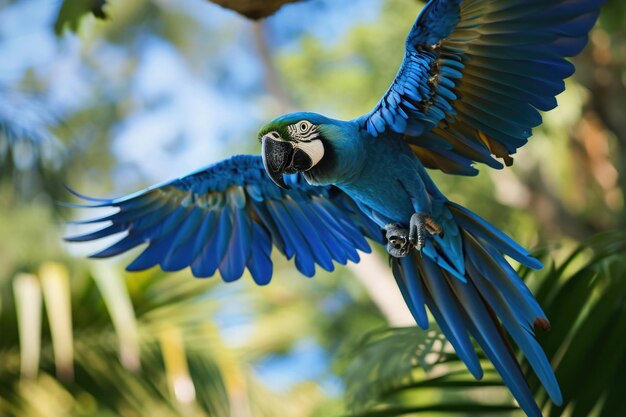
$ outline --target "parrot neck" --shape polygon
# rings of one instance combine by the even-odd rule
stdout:
[[[306,180],[312,185],[340,185],[344,183],[349,183],[359,176],[364,166],[367,154],[364,143],[359,134],[359,129],[357,124],[353,122],[336,121],[332,124],[322,125],[320,129],[322,134],[325,153],[323,159],[315,166],[310,170],[304,173]]]

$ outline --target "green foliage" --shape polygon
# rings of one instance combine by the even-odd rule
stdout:
[[[603,13],[602,17],[602,23],[606,26],[609,31],[615,32],[624,31],[624,20],[626,17],[626,4],[619,0],[609,0],[606,5],[606,8],[611,12]]]
[[[384,3],[382,14],[376,22],[364,22],[355,26],[340,42],[329,47],[320,40],[312,37],[303,37],[300,42],[300,50],[296,53],[278,54],[278,63],[289,92],[303,108],[321,109],[335,117],[352,118],[370,111],[391,83],[403,59],[405,38],[423,4],[414,0],[397,0]]]
[[[548,398],[526,363],[523,363],[533,391],[549,417],[573,416],[578,417],[594,416],[609,417],[624,415],[626,410],[622,397],[625,389],[623,371],[626,367],[626,232],[616,232],[598,236],[585,245],[581,245],[563,260],[555,263],[543,273],[530,274],[528,270],[521,271],[535,289],[539,301],[551,321],[552,330],[538,334],[539,340],[553,364],[564,395],[563,407],[550,406]],[[397,329],[371,334],[351,352],[353,359],[346,372],[346,380],[349,403],[359,417],[397,416],[406,414],[434,411],[465,415],[482,415],[516,409],[492,366],[484,361],[485,377],[480,381],[473,380],[459,359],[438,349],[428,353],[440,336],[432,331],[428,333],[413,329]],[[490,395],[479,400],[472,393],[480,389],[489,389]],[[550,261],[547,255],[543,261]]]
[[[384,329],[369,333],[351,349],[350,355],[356,355],[345,371],[345,379],[347,388],[346,399],[349,405],[357,412],[365,409],[379,401],[381,392],[387,392],[405,384],[415,382],[413,378],[413,369],[418,367],[427,373],[446,356],[443,350],[445,338],[438,329],[416,332],[416,328],[398,328],[394,329]]]
[[[54,24],[54,29],[58,36],[63,32],[64,28],[69,27],[70,30],[75,31],[78,29],[80,19],[85,15],[90,13],[100,19],[106,19],[107,15],[105,8],[107,1],[105,0],[64,0],[60,9],[56,20]]]
[[[582,417],[593,415],[600,417],[612,417],[626,414],[626,406],[622,399],[626,388],[622,372],[626,367],[626,232],[602,234],[576,250],[570,256],[547,272],[541,279],[537,288],[537,297],[551,321],[552,331],[538,336],[547,353],[556,362],[555,371],[564,393],[564,407],[554,407],[547,415],[551,417],[569,416]]]

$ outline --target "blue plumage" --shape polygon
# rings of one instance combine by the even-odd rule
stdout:
[[[361,122],[371,135],[377,136],[388,130],[409,135],[407,142],[422,147],[416,138],[430,131],[449,142],[451,150],[462,158],[451,163],[448,153],[436,149],[422,148],[415,151],[426,166],[461,175],[474,175],[478,172],[471,167],[472,161],[483,162],[493,154],[509,165],[512,160],[509,155],[525,144],[531,135],[531,129],[542,122],[536,109],[546,111],[556,107],[555,96],[564,90],[563,79],[573,74],[573,66],[563,58],[578,54],[587,42],[587,33],[596,21],[603,0],[491,1],[430,1],[420,15],[408,37],[405,59],[394,82],[385,96],[371,113],[362,118]],[[478,154],[460,145],[458,141],[475,143],[483,151]],[[419,87],[427,80],[430,84],[428,94],[424,95]]]
[[[564,79],[574,73],[574,66],[564,58],[579,54],[605,0],[431,0],[424,8],[407,37],[404,60],[390,88],[371,112],[347,123],[311,113],[298,113],[280,116],[261,130],[262,156],[236,156],[189,175],[119,199],[105,200],[76,195],[92,203],[81,207],[110,207],[119,210],[111,215],[76,223],[102,225],[101,230],[67,239],[78,243],[126,232],[119,241],[92,256],[99,258],[113,256],[144,244],[145,249],[127,268],[136,271],[159,265],[168,272],[190,267],[196,277],[210,277],[218,271],[225,281],[237,280],[247,267],[257,285],[269,284],[273,270],[270,254],[274,246],[306,276],[313,276],[317,265],[332,272],[335,263],[359,262],[359,251],[370,252],[368,240],[388,244],[393,275],[417,324],[425,330],[429,325],[426,306],[471,373],[478,379],[483,373],[471,339],[481,347],[528,416],[541,417],[504,332],[508,333],[523,353],[555,404],[561,404],[562,396],[549,362],[534,337],[534,327],[548,328],[548,319],[505,255],[535,270],[542,267],[524,248],[471,211],[446,199],[430,178],[424,167],[459,175],[477,175],[476,162],[498,169],[512,163],[511,155],[528,142],[533,128],[542,123],[541,113],[557,106],[555,96],[565,89]]]
[[[368,218],[357,213],[358,207],[343,193],[332,194],[332,187],[315,187],[298,178],[301,174],[295,174],[287,180],[294,188],[288,191],[278,189],[266,176],[260,157],[243,155],[234,157],[183,178],[159,185],[122,199],[100,200],[95,204],[82,207],[113,207],[120,211],[93,221],[107,224],[102,229],[85,235],[67,238],[71,242],[95,240],[125,231],[129,233],[117,243],[91,256],[99,258],[113,256],[143,244],[149,245],[129,266],[128,270],[137,271],[160,265],[165,271],[175,271],[190,266],[197,277],[211,277],[218,269],[224,281],[232,281],[241,277],[247,266],[255,279],[264,284],[269,282],[272,267],[268,257],[273,243],[288,259],[295,255],[297,268],[306,276],[314,276],[316,264],[329,271],[334,270],[333,261],[345,264],[348,258],[358,261],[358,256],[353,247],[369,252],[369,246],[362,236],[380,240],[380,235],[370,235],[376,227]],[[318,206],[325,205],[334,209],[331,215]]]

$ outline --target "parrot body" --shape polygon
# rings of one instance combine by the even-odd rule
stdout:
[[[383,229],[390,223],[408,228],[411,217],[417,212],[426,214],[441,226],[441,233],[433,235],[421,250],[391,260],[396,280],[418,325],[424,329],[429,327],[425,306],[429,308],[448,339],[475,378],[482,378],[482,368],[468,335],[473,336],[494,364],[524,409],[531,415],[540,415],[507,343],[501,336],[498,322],[492,316],[498,317],[525,354],[555,402],[561,402],[561,393],[549,363],[533,336],[533,326],[544,328],[547,318],[524,283],[506,261],[503,253],[536,270],[542,265],[516,243],[470,211],[449,201],[437,188],[418,159],[400,135],[392,132],[375,137],[364,128],[361,119],[344,122],[309,113],[294,113],[280,118],[270,124],[268,129],[276,129],[276,123],[291,125],[305,119],[318,126],[324,141],[324,150],[332,155],[303,174],[310,184],[324,186],[333,185],[345,192],[373,222]]]
[[[396,224],[408,228],[410,220],[414,213],[418,212],[428,214],[437,224],[444,225],[445,235],[433,237],[440,243],[455,255],[450,257],[450,265],[462,276],[464,272],[464,259],[461,253],[461,243],[459,234],[451,213],[446,206],[448,200],[438,189],[420,162],[399,134],[391,132],[384,135],[384,139],[374,137],[361,127],[363,123],[359,119],[346,122],[329,119],[320,115],[309,113],[294,113],[280,118],[274,122],[292,124],[305,118],[320,127],[320,130],[325,139],[325,149],[331,155],[303,175],[311,185],[333,185],[342,190],[356,202],[364,213],[382,229],[388,224]]]
[[[565,59],[580,52],[605,0],[430,0],[420,13],[406,40],[404,60],[390,88],[369,114],[344,122],[313,113],[294,113],[279,117],[262,128],[258,136],[262,144],[261,156],[239,155],[188,175],[119,199],[97,199],[74,194],[93,203],[77,207],[110,207],[118,210],[105,217],[79,222],[103,224],[102,229],[66,240],[89,241],[124,232],[122,239],[92,256],[96,258],[111,257],[144,244],[144,250],[127,268],[133,271],[158,266],[169,272],[189,267],[196,277],[210,277],[218,271],[225,281],[237,280],[247,269],[255,282],[262,286],[270,282],[273,270],[270,255],[273,248],[295,263],[296,268],[306,276],[314,276],[316,265],[332,272],[335,263],[359,262],[358,251],[370,252],[369,242],[386,245],[394,278],[419,327],[429,327],[427,308],[473,376],[482,378],[482,370],[471,339],[482,348],[528,417],[542,417],[505,334],[518,346],[555,405],[563,401],[551,364],[533,335],[536,328],[547,330],[550,322],[505,255],[534,270],[543,267],[524,248],[476,214],[444,197],[425,170],[435,168],[452,175],[477,175],[476,162],[499,170],[513,163],[511,156],[532,137],[532,129],[541,123],[541,112],[557,107],[555,96],[565,89],[563,80],[574,72],[574,66]]]
[[[375,138],[359,128],[357,121],[344,122],[309,113],[295,113],[280,118],[285,123],[294,123],[306,117],[310,120],[315,120],[327,140],[326,150],[331,156],[324,163],[320,163],[303,175],[311,185],[335,185],[350,195],[381,227],[390,222],[405,223],[415,211],[411,202],[412,198],[417,200],[426,208],[429,204],[429,197],[424,185],[423,177],[442,198],[425,171],[420,176],[419,168],[421,164],[397,134],[391,134],[387,143]]]

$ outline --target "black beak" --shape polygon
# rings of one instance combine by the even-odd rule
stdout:
[[[296,171],[301,172],[307,171],[312,168],[313,164],[310,156],[305,152],[299,148],[295,148],[294,153],[292,159],[292,163],[291,165]]]
[[[294,152],[294,146],[290,142],[273,140],[265,135],[262,140],[262,156],[264,167],[270,178],[276,185],[284,189],[288,189],[288,187],[284,181],[283,176],[284,173],[291,173],[295,172],[294,168],[291,166]]]

